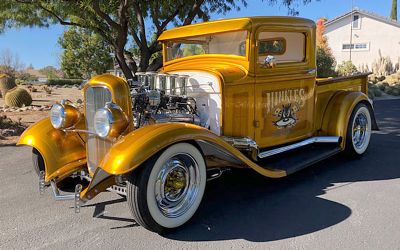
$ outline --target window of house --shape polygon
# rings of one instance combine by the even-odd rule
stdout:
[[[359,29],[360,27],[360,19],[359,15],[353,15],[353,19],[352,24],[353,29]]]
[[[258,63],[263,64],[267,56],[274,56],[277,63],[283,63],[304,62],[306,53],[306,37],[305,33],[297,32],[278,32],[267,31],[263,32],[260,32],[258,36],[257,46],[258,58]]]
[[[357,51],[364,51],[369,50],[369,43],[356,43],[352,44],[342,44],[342,50],[345,51],[350,50],[350,49],[355,51],[359,50]]]

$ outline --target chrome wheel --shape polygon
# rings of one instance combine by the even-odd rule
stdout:
[[[368,147],[371,135],[371,116],[367,107],[363,106],[356,110],[353,120],[351,134],[353,147],[356,153],[360,154],[364,153],[367,148]]]
[[[196,200],[199,192],[200,180],[199,166],[193,157],[188,154],[181,153],[173,156],[165,162],[158,173],[156,183],[155,182],[154,194],[158,208],[165,217],[172,218],[176,218],[186,213]]]
[[[204,193],[207,178],[205,161],[200,151],[194,145],[187,143],[177,143],[167,148],[149,160],[139,169],[131,174],[127,181],[127,201],[136,222],[148,229],[155,232],[161,233],[180,226],[187,222],[194,215],[200,204]]]
[[[354,146],[358,149],[362,148],[365,142],[365,138],[369,132],[367,129],[367,126],[368,122],[366,117],[365,114],[361,113],[359,113],[355,119],[353,125],[353,142]]]

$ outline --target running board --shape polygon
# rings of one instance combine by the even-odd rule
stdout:
[[[258,154],[258,158],[262,159],[282,153],[295,149],[303,147],[311,144],[318,143],[339,143],[340,141],[340,137],[336,136],[320,136],[318,137],[313,137],[296,143],[266,151],[261,152]]]

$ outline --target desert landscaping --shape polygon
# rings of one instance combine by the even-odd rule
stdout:
[[[15,145],[19,136],[26,128],[49,115],[49,111],[54,103],[61,101],[59,100],[67,99],[74,103],[78,107],[82,107],[82,101],[83,99],[80,85],[73,85],[49,86],[45,84],[32,84],[30,85],[18,85],[18,88],[21,88],[27,91],[30,95],[32,100],[31,104],[27,106],[23,105],[20,107],[14,107],[7,105],[4,96],[0,100],[0,146],[9,145]]]

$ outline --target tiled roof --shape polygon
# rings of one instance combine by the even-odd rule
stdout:
[[[385,23],[399,27],[400,27],[400,22],[397,21],[387,17],[379,15],[375,13],[364,10],[358,8],[354,8],[354,10],[346,13],[342,15],[329,20],[324,24],[327,26],[341,19],[353,14],[353,15],[358,13],[367,16]]]

